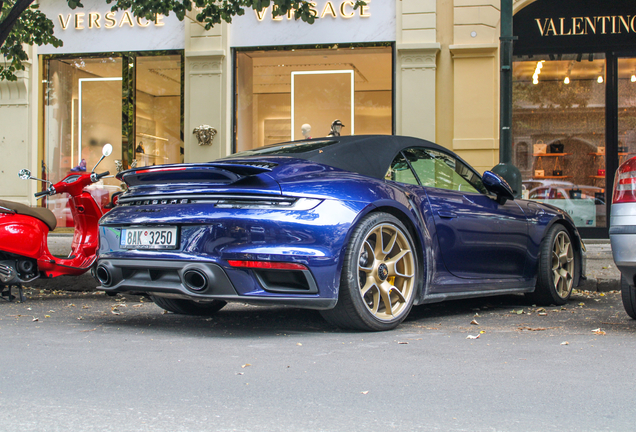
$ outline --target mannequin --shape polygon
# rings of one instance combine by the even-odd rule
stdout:
[[[305,140],[306,139],[311,139],[310,133],[311,131],[311,125],[309,124],[303,124],[301,127],[301,132]]]
[[[328,135],[329,136],[340,136],[340,134],[341,130],[344,126],[340,120],[338,119],[337,119],[333,121],[331,125],[331,129]]]

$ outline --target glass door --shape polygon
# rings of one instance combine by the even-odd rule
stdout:
[[[618,89],[617,93],[618,103],[618,140],[617,144],[618,160],[619,165],[626,160],[632,157],[636,156],[636,58],[619,58],[617,71],[618,73]]]

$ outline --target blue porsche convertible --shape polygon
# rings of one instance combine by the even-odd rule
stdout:
[[[99,258],[94,274],[105,292],[149,295],[160,308],[177,313],[204,315],[214,314],[228,302],[286,305],[320,310],[326,320],[341,328],[375,331],[393,329],[404,320],[414,305],[452,299],[523,292],[535,304],[564,304],[585,273],[585,247],[571,217],[562,210],[546,204],[514,198],[513,191],[503,179],[488,170],[483,177],[450,150],[420,139],[398,136],[350,136],[282,143],[235,154],[212,162],[165,165],[127,170],[117,176],[129,186],[116,207],[101,218]]]

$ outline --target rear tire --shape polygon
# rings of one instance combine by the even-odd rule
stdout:
[[[537,304],[544,305],[563,305],[569,300],[573,288],[577,266],[577,255],[574,250],[570,235],[565,227],[559,224],[555,224],[548,231],[540,246],[540,252],[535,292],[527,294],[528,299]]]
[[[363,218],[353,231],[350,242],[346,249],[340,283],[338,302],[333,309],[321,311],[321,315],[330,323],[341,328],[368,331],[381,331],[390,330],[398,326],[410,312],[414,301],[418,277],[418,264],[413,241],[406,227],[395,217],[386,213],[374,213]]]
[[[626,312],[632,319],[636,319],[636,288],[629,285],[625,277],[621,274],[621,293],[623,305]]]
[[[164,310],[178,314],[201,316],[209,316],[213,315],[225,306],[227,302],[218,300],[214,300],[206,302],[199,302],[183,299],[172,299],[154,296],[149,296],[155,304]]]

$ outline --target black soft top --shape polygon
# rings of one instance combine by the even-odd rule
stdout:
[[[261,158],[273,156],[287,156],[307,160],[376,178],[383,179],[389,166],[396,155],[404,149],[416,146],[431,148],[443,152],[448,152],[443,147],[428,141],[413,137],[386,135],[361,135],[358,136],[331,137],[281,143],[237,153],[219,160],[254,158]]]

